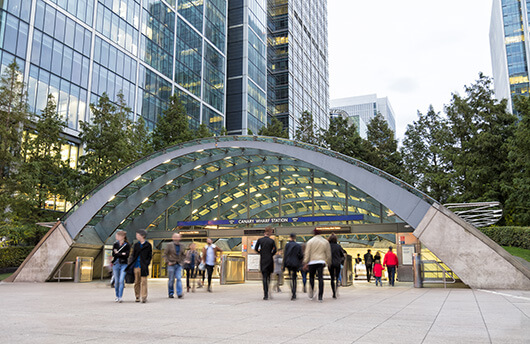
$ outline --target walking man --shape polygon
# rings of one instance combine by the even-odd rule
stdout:
[[[135,278],[134,287],[136,302],[140,302],[145,303],[147,300],[148,291],[147,286],[147,278],[149,274],[149,267],[152,257],[152,245],[146,240],[147,232],[142,229],[136,230],[136,239],[139,241],[134,244],[131,264],[133,265]]]
[[[371,251],[372,250],[368,249],[366,254],[364,254],[364,258],[366,269],[367,277],[367,281],[370,283],[371,278],[374,259],[373,254],[372,256]]]
[[[302,251],[301,245],[296,242],[296,234],[292,233],[288,242],[285,247],[284,260],[284,268],[287,268],[288,270],[291,282],[291,290],[292,294],[291,301],[296,300],[297,280],[297,276],[298,272],[302,265],[303,256]]]
[[[181,239],[181,234],[175,232],[172,236],[172,242],[167,244],[165,248],[163,256],[166,261],[167,265],[168,277],[168,298],[174,298],[174,294],[175,278],[176,280],[177,290],[177,294],[178,298],[182,298],[183,296],[182,284],[181,280],[182,274],[182,266],[185,259],[185,253],[180,243]]]
[[[207,245],[203,248],[202,259],[206,269],[208,282],[208,292],[212,292],[211,283],[216,260],[217,253],[222,254],[223,251],[220,248],[213,244],[212,238],[207,238]]]
[[[313,238],[309,240],[306,246],[304,254],[304,269],[309,269],[310,285],[309,298],[312,299],[314,294],[315,275],[318,274],[319,288],[318,300],[322,303],[323,299],[324,284],[323,279],[323,272],[325,265],[331,266],[331,249],[328,241],[320,235],[317,229],[315,229]]]
[[[396,269],[398,265],[398,258],[396,254],[392,252],[392,247],[389,247],[389,251],[385,254],[383,264],[387,268],[389,280],[389,284],[394,287]]]
[[[270,277],[274,269],[274,264],[273,257],[277,250],[275,241],[272,239],[270,237],[273,231],[272,227],[268,226],[265,229],[264,237],[260,238],[257,242],[255,246],[255,250],[260,254],[260,267],[262,275],[263,286],[264,296],[264,300],[269,300],[269,295]]]

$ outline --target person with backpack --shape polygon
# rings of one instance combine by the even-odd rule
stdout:
[[[374,260],[373,254],[372,256],[371,251],[372,250],[368,249],[366,254],[364,254],[364,258],[366,269],[367,278],[367,282],[370,283],[372,273],[372,269]]]
[[[115,294],[115,302],[122,302],[125,281],[126,271],[129,256],[131,247],[127,240],[127,234],[124,230],[119,230],[116,234],[116,241],[113,246],[112,252],[113,260],[113,271]]]
[[[284,250],[283,269],[287,268],[291,280],[290,284],[292,296],[291,297],[291,301],[296,300],[297,280],[297,275],[302,265],[303,256],[302,249],[301,245],[296,242],[296,234],[292,233],[290,236],[289,242],[286,245]]]

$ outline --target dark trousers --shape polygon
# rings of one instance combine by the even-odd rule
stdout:
[[[331,266],[328,268],[330,275],[331,282],[331,286],[333,293],[333,297],[336,297],[336,290],[338,286],[338,280],[340,273],[341,268],[340,265],[336,265],[338,266]]]
[[[389,280],[389,284],[392,286],[394,286],[395,279],[396,267],[397,266],[391,265],[387,265],[388,275]]]
[[[186,268],[186,282],[187,288],[190,288],[190,279],[195,279],[197,275],[197,270],[194,266],[194,268]],[[194,283],[195,285],[195,280]]]
[[[308,272],[304,270],[301,270],[301,273],[303,285],[305,288],[307,280],[307,276]]]
[[[294,268],[290,268],[288,269],[290,278],[291,279],[290,284],[292,295],[293,298],[296,298],[297,280],[298,269]]]
[[[212,287],[211,286],[211,282],[213,273],[214,266],[212,265],[207,265],[206,263],[205,267],[206,267],[208,282],[208,288]]]
[[[262,272],[262,279],[263,285],[264,297],[267,298],[269,297],[269,290],[271,274],[270,272]]]
[[[373,266],[372,264],[366,264],[366,271],[367,277],[367,281],[370,282],[372,276],[372,272]]]
[[[323,296],[324,288],[323,274],[324,264],[311,264],[313,265],[309,265],[309,280],[311,289],[314,293],[315,288],[314,284],[315,280],[315,275],[318,274],[319,289],[318,300],[322,300]]]

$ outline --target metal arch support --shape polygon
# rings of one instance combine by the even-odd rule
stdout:
[[[218,171],[209,173],[190,182],[175,190],[169,194],[155,202],[148,210],[129,223],[125,229],[128,232],[141,228],[145,228],[151,224],[155,219],[173,204],[196,188],[223,175],[239,170],[251,167],[262,166],[287,165],[293,165],[293,161],[286,161],[279,159],[267,160],[263,162],[253,162],[239,165],[235,165]],[[300,166],[314,168],[314,167],[302,162],[296,162]],[[114,228],[112,231],[120,224],[115,222],[113,224]]]

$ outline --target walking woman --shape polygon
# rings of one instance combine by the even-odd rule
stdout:
[[[195,293],[195,288],[197,272],[198,268],[199,260],[199,255],[196,249],[196,243],[191,243],[187,252],[185,260],[186,279],[187,289],[188,294],[190,290],[190,278],[192,281],[191,290]]]
[[[331,234],[328,240],[330,244],[332,260],[331,264],[328,268],[330,274],[331,282],[331,286],[333,294],[333,298],[335,299],[337,298],[339,281],[338,280],[340,275],[341,269],[341,265],[344,260],[344,253],[342,248],[337,242],[337,237],[335,234]]]
[[[128,259],[130,252],[131,247],[127,240],[126,231],[121,230],[116,233],[116,241],[113,246],[112,257],[113,255],[113,271],[115,291],[116,299],[115,297],[115,302],[122,302],[123,292],[126,273],[125,271],[127,267],[128,263]]]

